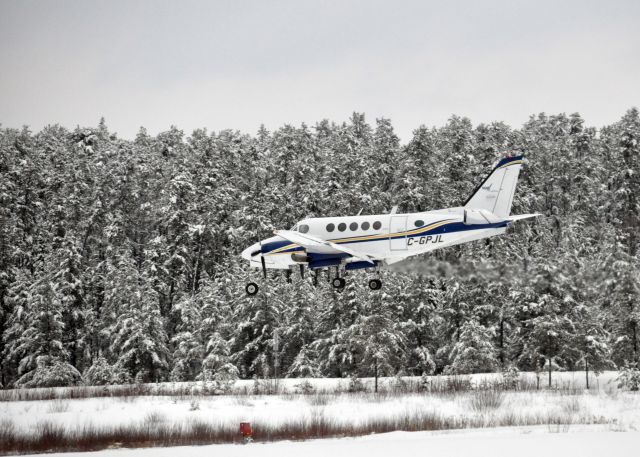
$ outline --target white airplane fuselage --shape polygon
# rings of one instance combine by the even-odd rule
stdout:
[[[376,261],[376,265],[366,265],[360,260],[352,258],[328,246],[315,248],[313,253],[306,253],[304,248],[277,235],[250,246],[242,253],[242,257],[250,262],[252,267],[261,268],[260,253],[264,256],[266,269],[287,269],[303,263],[313,269],[339,265],[343,262],[347,268],[350,263],[357,263],[361,268],[388,265],[412,256],[459,244],[503,234],[511,221],[507,220],[473,224],[465,223],[463,207],[417,213],[337,217],[310,218],[299,222],[295,228],[308,227],[306,234],[316,237],[373,257]],[[330,223],[334,226],[332,232],[327,229]]]
[[[301,221],[290,230],[276,231],[274,236],[254,244],[243,251],[241,255],[253,267],[262,269],[266,275],[266,269],[290,269],[298,264],[303,270],[307,267],[313,270],[338,267],[338,275],[333,283],[336,288],[344,288],[344,280],[339,277],[346,271],[358,269],[379,269],[410,257],[442,248],[504,234],[511,222],[537,216],[538,214],[510,215],[519,172],[523,162],[523,156],[513,157],[509,156],[497,162],[490,174],[482,181],[462,206],[458,207],[416,213],[367,215],[308,218]],[[258,285],[250,282],[246,291],[251,295],[257,293]],[[369,282],[372,289],[379,289],[382,283],[376,279]]]

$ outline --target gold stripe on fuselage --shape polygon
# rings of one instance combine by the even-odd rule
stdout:
[[[338,244],[347,244],[352,242],[361,241],[383,240],[391,237],[405,235],[403,236],[408,236],[417,234],[437,228],[450,222],[453,219],[446,219],[448,220],[439,221],[426,226],[408,231],[400,232],[389,234],[381,234],[337,239],[328,241]],[[288,254],[288,252],[283,252],[298,246],[297,244],[293,243],[264,254],[267,255]]]

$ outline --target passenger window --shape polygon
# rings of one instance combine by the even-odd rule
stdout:
[[[307,233],[309,230],[309,226],[305,224],[301,224],[303,225],[300,225],[298,230],[299,230],[300,233]]]
[[[344,232],[346,229],[346,225],[345,223],[341,223],[338,225],[338,229],[340,232]]]
[[[361,225],[361,229],[364,230],[368,230],[370,227],[370,223],[365,221]]]
[[[375,221],[373,224],[373,229],[375,230],[379,230],[381,227],[381,222],[379,221]]]
[[[329,223],[326,227],[327,232],[333,232],[335,228],[335,225],[333,223]]]
[[[416,220],[415,222],[415,226],[418,227],[422,227],[424,225],[424,221],[420,220]]]
[[[352,222],[349,227],[351,231],[356,231],[358,228],[358,223],[354,222]]]

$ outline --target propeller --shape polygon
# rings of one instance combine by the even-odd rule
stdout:
[[[260,256],[262,268],[263,276],[266,281],[267,278],[267,272],[265,260],[264,255],[262,252],[262,243],[260,240]]]

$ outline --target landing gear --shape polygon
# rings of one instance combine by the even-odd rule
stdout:
[[[248,283],[245,288],[247,295],[252,296],[256,295],[259,289],[257,284],[252,282],[250,283]]]
[[[377,279],[370,279],[368,285],[369,283],[369,288],[372,290],[377,290],[381,289],[382,285],[382,284],[381,280]]]
[[[332,280],[332,286],[337,289],[343,289],[345,286],[346,282],[344,278],[337,277],[333,279]]]

